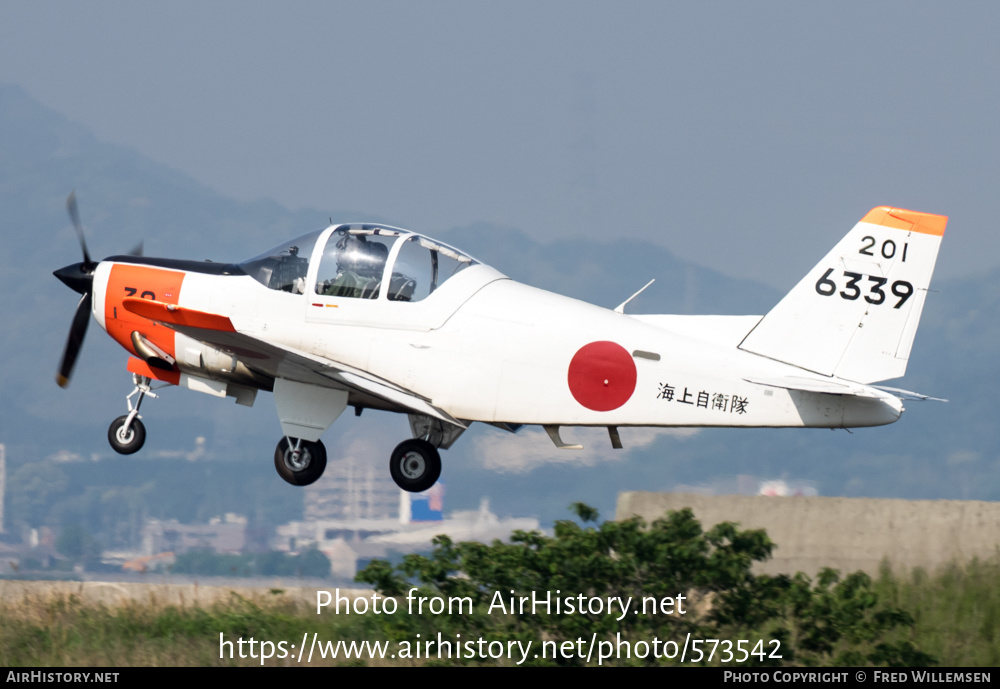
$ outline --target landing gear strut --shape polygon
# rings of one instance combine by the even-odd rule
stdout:
[[[133,374],[134,389],[126,398],[129,409],[128,414],[116,418],[109,427],[108,434],[109,443],[116,452],[125,455],[132,454],[140,450],[144,444],[146,437],[146,432],[139,413],[139,408],[146,394],[156,397],[150,388],[151,379]],[[132,399],[134,395],[139,395],[133,407]]]
[[[390,461],[390,473],[393,479],[400,488],[409,492],[421,492],[430,489],[438,479],[441,472],[441,460],[438,451],[430,442],[418,438],[414,438],[400,443],[392,453]]]
[[[278,473],[284,480],[293,485],[303,486],[311,484],[320,478],[326,467],[327,457],[325,447],[321,441],[312,442],[286,436],[281,439],[276,448],[274,457],[275,467]]]

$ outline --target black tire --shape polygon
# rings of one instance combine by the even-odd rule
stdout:
[[[134,418],[131,423],[127,435],[123,434],[125,423],[128,417],[124,415],[115,419],[110,426],[108,432],[108,439],[111,446],[117,453],[124,455],[132,454],[138,451],[143,447],[146,437],[146,432],[143,424],[138,417]]]
[[[287,482],[293,485],[302,486],[312,484],[321,477],[326,467],[327,457],[325,447],[321,441],[312,442],[308,441],[301,441],[299,461],[295,462],[287,437],[283,437],[276,447],[274,458],[275,467],[279,475]]]
[[[402,442],[396,447],[391,456],[390,463],[390,473],[397,486],[409,492],[421,492],[430,489],[438,479],[441,472],[441,460],[437,449],[427,441],[420,439],[411,439]]]

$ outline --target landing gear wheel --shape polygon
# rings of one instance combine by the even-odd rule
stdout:
[[[294,452],[294,445],[290,445],[288,437],[283,437],[276,447],[274,458],[275,467],[278,473],[284,480],[293,485],[303,486],[311,484],[321,477],[326,467],[327,457],[325,447],[321,441],[301,441],[298,452]]]
[[[120,454],[127,455],[135,453],[143,447],[146,437],[146,432],[143,424],[138,417],[134,417],[126,433],[125,424],[129,415],[124,415],[115,419],[110,426],[108,432],[108,439],[112,448]]]
[[[430,443],[421,439],[411,439],[402,442],[396,447],[391,456],[390,463],[390,473],[397,486],[409,492],[420,492],[430,489],[439,478],[441,471],[441,460],[437,449]]]

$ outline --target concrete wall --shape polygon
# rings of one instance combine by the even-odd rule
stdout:
[[[1000,503],[973,501],[934,501],[856,498],[812,497],[714,496],[677,493],[628,492],[619,494],[616,519],[639,515],[649,523],[667,511],[691,507],[705,530],[722,521],[738,522],[745,530],[763,528],[777,545],[771,560],[754,568],[761,573],[792,573],[800,571],[813,575],[825,566],[845,572],[861,570],[876,575],[884,558],[896,572],[907,572],[916,566],[931,571],[952,561],[965,563],[975,557],[982,559],[1000,557]]]

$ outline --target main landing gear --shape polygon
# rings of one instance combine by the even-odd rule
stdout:
[[[430,489],[438,479],[441,472],[441,460],[438,450],[429,441],[417,438],[400,442],[392,453],[390,461],[390,473],[397,486],[409,492],[421,492]]]
[[[321,441],[310,442],[297,438],[282,437],[276,448],[274,458],[275,467],[278,473],[284,480],[293,485],[303,486],[311,484],[321,477],[326,467],[327,459],[325,447]]]
[[[144,444],[146,437],[146,432],[139,413],[139,408],[146,394],[156,397],[150,388],[151,379],[133,374],[134,389],[126,398],[129,409],[128,414],[116,418],[109,427],[108,434],[109,443],[114,450],[120,454],[127,455],[132,454],[140,450]],[[133,407],[132,397],[138,395]]]
[[[399,443],[390,456],[390,475],[400,488],[409,492],[422,492],[431,488],[440,477],[442,466],[438,447],[448,448],[465,427],[447,428],[439,421],[411,414],[411,427],[417,437]],[[274,456],[274,464],[279,475],[288,483],[299,486],[311,485],[321,477],[327,465],[327,452],[321,440],[312,441],[286,436],[278,442]],[[139,414],[139,409],[146,395],[157,397],[151,390],[151,379],[133,373],[134,390],[126,397],[128,413],[115,419],[108,430],[108,439],[113,449],[120,454],[129,455],[139,451],[145,443],[146,431]]]
[[[423,492],[435,484],[441,474],[441,460],[437,449],[428,441],[421,439],[411,439],[402,442],[394,449],[390,461],[390,474],[399,487],[410,492]],[[327,455],[325,447],[321,441],[310,442],[297,438],[283,437],[277,445],[274,456],[274,464],[279,475],[291,485],[305,486],[313,483],[321,477],[326,467]]]

